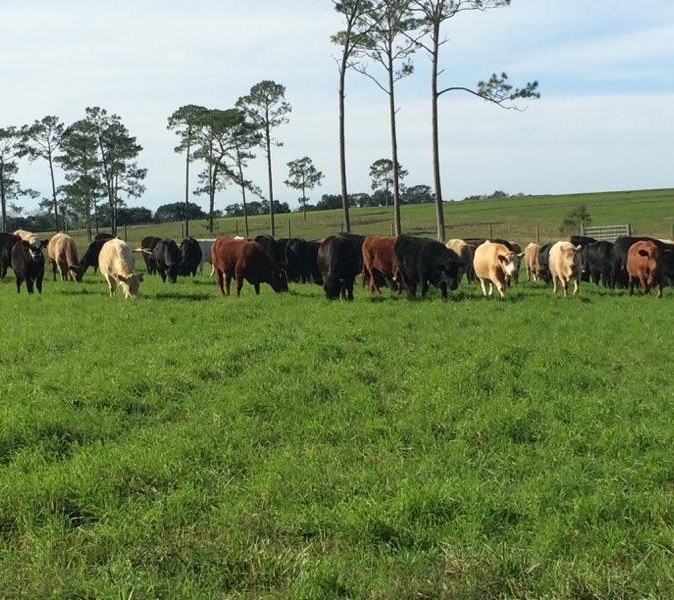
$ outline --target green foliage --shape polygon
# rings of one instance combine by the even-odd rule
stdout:
[[[448,303],[438,298],[413,302],[386,292],[377,298],[360,292],[353,303],[328,303],[317,286],[295,285],[289,294],[277,295],[264,285],[259,298],[246,283],[242,297],[222,298],[206,275],[170,286],[148,276],[136,301],[109,298],[102,277],[88,273],[82,284],[46,281],[42,298],[15,294],[11,280],[0,281],[0,311],[9,315],[0,344],[2,415],[0,439],[0,595],[4,597],[238,597],[243,598],[412,597],[670,597],[674,592],[670,575],[674,514],[670,497],[674,475],[669,454],[674,441],[668,359],[674,344],[662,327],[671,312],[672,291],[661,301],[585,287],[578,298],[562,299],[537,284],[515,286],[503,302],[482,299],[477,286],[462,286]]]
[[[587,207],[585,204],[579,205],[564,216],[560,228],[561,233],[568,234],[581,233],[582,227],[591,225],[592,219]]]

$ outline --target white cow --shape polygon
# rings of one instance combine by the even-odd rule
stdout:
[[[558,281],[561,286],[566,297],[568,293],[569,281],[574,280],[574,296],[578,291],[582,268],[581,259],[582,245],[574,246],[571,242],[565,241],[559,241],[552,245],[549,255],[549,268],[553,283],[553,293],[556,293]]]
[[[143,274],[134,274],[135,264],[132,248],[125,242],[117,238],[113,238],[105,243],[101,249],[99,257],[99,269],[109,286],[110,296],[114,295],[118,284],[122,288],[125,298],[130,298],[138,296],[140,283],[143,279]]]
[[[486,241],[477,247],[474,253],[473,266],[476,277],[480,280],[483,296],[492,295],[494,285],[498,289],[500,296],[504,298],[507,279],[516,276],[518,264],[518,255],[503,244]],[[490,288],[487,293],[487,283]]]

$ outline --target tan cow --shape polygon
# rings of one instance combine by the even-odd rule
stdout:
[[[474,253],[473,266],[476,276],[480,281],[484,296],[492,295],[494,286],[496,286],[501,297],[505,296],[506,281],[511,278],[516,274],[518,259],[517,253],[510,250],[504,244],[487,241],[477,247]],[[487,283],[490,288],[487,293]]]
[[[99,268],[101,273],[106,280],[109,286],[110,296],[114,296],[118,284],[122,288],[125,298],[130,298],[138,296],[140,283],[143,279],[143,274],[134,274],[135,264],[132,248],[125,242],[117,238],[109,239],[102,247],[99,256]]]
[[[558,241],[551,246],[549,256],[549,268],[553,283],[553,293],[556,293],[558,282],[564,292],[564,296],[568,295],[569,282],[573,279],[574,285],[574,295],[578,292],[579,288],[582,269],[581,258],[582,245],[574,246],[571,242],[565,241]]]
[[[540,276],[540,266],[539,257],[541,246],[535,243],[529,243],[524,250],[524,256],[527,273],[527,281],[537,281]]]
[[[473,282],[475,281],[475,274],[473,270],[473,250],[472,246],[462,239],[450,239],[445,244],[447,248],[452,250],[464,260],[466,266],[465,270],[468,281]]]
[[[57,269],[63,281],[69,278],[74,280],[81,281],[81,275],[79,271],[79,264],[77,247],[72,237],[64,233],[57,233],[49,239],[47,247],[47,253],[52,265],[53,279],[55,282]]]
[[[658,298],[663,297],[662,254],[658,245],[652,241],[645,240],[634,242],[628,249],[626,269],[629,280],[629,292],[632,296],[636,284],[639,284],[644,294],[648,295],[652,287],[658,286]]]

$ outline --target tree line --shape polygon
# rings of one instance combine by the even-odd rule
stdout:
[[[287,163],[289,177],[283,182],[300,193],[298,201],[306,217],[306,210],[341,207],[345,229],[350,232],[349,208],[355,206],[392,205],[395,235],[401,232],[400,204],[434,201],[436,208],[437,238],[444,241],[445,231],[438,137],[438,99],[450,91],[464,91],[504,108],[516,108],[516,100],[539,98],[538,82],[529,82],[519,88],[511,86],[506,73],[494,74],[473,86],[440,86],[440,51],[449,39],[442,27],[463,12],[488,10],[508,6],[511,0],[329,0],[342,18],[344,27],[330,39],[342,50],[338,63],[338,105],[340,173],[340,195],[324,195],[312,206],[306,193],[322,183],[323,176],[307,155]],[[58,117],[48,116],[27,126],[0,128],[0,208],[3,232],[8,229],[8,209],[12,210],[15,218],[21,216],[20,198],[40,196],[36,191],[22,188],[17,177],[19,159],[45,160],[51,178],[51,196],[40,200],[40,205],[56,229],[68,231],[69,227],[84,227],[89,235],[103,223],[115,233],[118,225],[149,215],[129,212],[126,201],[142,196],[147,170],[138,166],[137,159],[142,148],[117,116],[99,107],[87,107],[84,118],[66,126]],[[241,214],[248,235],[248,214],[269,214],[271,235],[275,235],[275,215],[289,208],[274,198],[272,149],[282,144],[275,137],[276,128],[288,123],[292,108],[285,98],[285,86],[267,79],[256,84],[229,109],[211,108],[191,104],[180,107],[168,117],[167,128],[175,132],[179,140],[174,150],[185,156],[185,201],[160,207],[154,219],[180,214],[188,236],[190,219],[195,218],[190,195],[207,196],[209,230],[214,229],[216,194],[230,184],[239,190],[241,201],[227,206],[224,214]],[[369,79],[386,95],[389,118],[391,155],[371,165],[373,195],[348,193],[346,166],[346,74],[351,70]],[[407,173],[400,164],[396,124],[396,83],[414,73],[412,56],[419,51],[431,59],[431,121],[429,130],[434,189],[424,186],[405,187],[401,182]],[[266,190],[246,177],[246,169],[259,150],[267,162]],[[63,169],[65,184],[56,186],[55,167]],[[191,166],[198,163],[195,188],[191,190]]]

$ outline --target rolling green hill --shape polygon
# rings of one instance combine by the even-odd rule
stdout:
[[[499,200],[469,200],[445,204],[445,216],[448,238],[489,237],[503,237],[523,243],[538,240],[543,242],[561,238],[560,225],[565,215],[578,206],[586,205],[595,225],[630,224],[635,233],[671,238],[674,225],[674,188],[666,189],[592,193],[564,195],[515,196]],[[342,224],[341,210],[309,212],[305,223],[302,213],[276,215],[277,237],[319,238],[340,231]],[[351,230],[358,233],[388,235],[392,234],[392,208],[378,208],[351,209]],[[402,206],[403,232],[411,234],[435,237],[434,204]],[[209,233],[205,219],[190,223],[190,234],[196,237],[215,237],[219,235],[244,235],[243,218],[229,218],[217,219],[214,233]],[[181,239],[183,235],[183,223],[167,223],[156,225],[134,226],[121,233],[134,245],[146,234]],[[269,220],[267,216],[249,217],[249,237],[269,232]],[[83,232],[70,232],[80,244],[86,244],[86,238]]]

